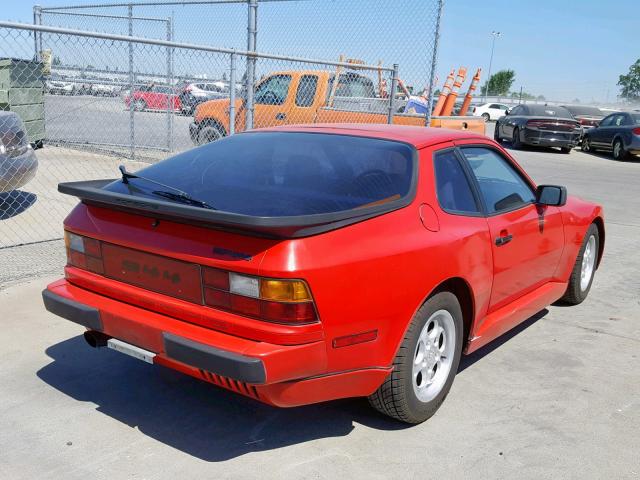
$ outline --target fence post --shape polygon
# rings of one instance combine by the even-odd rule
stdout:
[[[230,93],[229,116],[229,136],[233,135],[235,132],[235,119],[236,81],[236,54],[231,52],[230,57],[230,65],[229,88]]]
[[[431,71],[429,76],[428,93],[428,105],[426,119],[426,126],[431,126],[431,121],[433,106],[433,99],[435,75],[437,64],[437,57],[442,13],[444,0],[438,0],[438,10],[435,31],[434,43],[431,62]]]
[[[252,129],[254,124],[254,98],[256,57],[252,56],[247,56],[246,83],[246,125],[245,130]],[[257,0],[247,0],[248,4],[247,51],[251,53],[256,51],[257,27],[257,10],[258,4]]]
[[[130,148],[130,159],[135,160],[135,136],[134,113],[135,104],[134,97],[134,61],[133,44],[130,40],[128,43],[129,69],[129,126]],[[133,37],[133,8],[132,4],[128,4],[128,31],[129,37]]]
[[[41,56],[42,46],[42,41],[41,32],[34,32],[34,60],[40,60]],[[39,5],[34,5],[33,10],[33,25],[42,25],[42,7]]]
[[[391,85],[390,89],[389,98],[388,114],[387,123],[392,125],[395,111],[394,109],[395,105],[395,99],[397,87],[398,79],[398,64],[393,64],[393,68]]]
[[[169,153],[173,152],[173,121],[174,95],[169,94],[167,98],[167,146]],[[173,83],[173,68],[172,61],[173,47],[167,47],[167,84],[172,87]],[[166,36],[168,41],[172,41],[173,37],[172,17],[167,17],[167,29]]]

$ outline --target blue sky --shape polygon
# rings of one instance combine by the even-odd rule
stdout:
[[[441,84],[451,68],[465,65],[471,73],[481,66],[486,76],[489,61],[492,29],[503,33],[496,43],[492,72],[508,67],[516,71],[515,89],[545,95],[548,99],[592,101],[613,101],[618,93],[617,80],[640,55],[636,40],[638,31],[637,0],[618,0],[606,3],[601,0],[446,0],[444,9],[438,63],[438,74]],[[421,0],[317,0],[310,1],[260,5],[258,50],[334,59],[341,53],[375,62],[380,59],[387,63],[399,62],[402,77],[412,84],[424,83],[426,74],[429,13],[425,11],[407,11],[397,7],[405,4],[422,5]],[[181,41],[244,48],[246,32],[246,8],[243,4],[211,7],[203,6],[138,8],[135,14],[159,16],[174,15],[176,39]],[[32,5],[23,0],[4,0],[1,18],[27,22],[32,22]],[[99,26],[91,25],[97,30],[124,32],[125,23],[108,20]],[[147,24],[145,30],[140,27],[136,35],[164,36],[163,26]],[[75,0],[39,0],[41,6],[82,3]],[[72,24],[59,17],[49,17],[49,23],[83,27],[79,20]],[[110,9],[110,13],[124,14],[125,10]],[[276,64],[263,67],[278,69]]]

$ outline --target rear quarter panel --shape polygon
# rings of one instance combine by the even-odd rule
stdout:
[[[377,366],[387,366],[391,364],[411,319],[430,294],[442,281],[459,276],[472,287],[476,315],[484,315],[490,295],[492,271],[490,240],[485,218],[462,217],[444,213],[439,209],[433,187],[432,148],[419,151],[419,182],[415,200],[407,207],[351,226],[316,236],[279,242],[267,252],[260,267],[261,275],[279,277],[302,277],[309,283],[325,333],[329,372]],[[378,340],[334,350],[331,343],[334,338],[378,329]],[[420,218],[420,205],[428,203],[437,213],[440,229],[434,232],[424,227]]]

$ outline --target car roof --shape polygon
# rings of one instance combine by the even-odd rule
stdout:
[[[256,131],[281,131],[319,133],[336,134],[369,137],[399,141],[414,145],[418,149],[446,142],[468,139],[488,140],[486,136],[463,130],[455,130],[442,128],[381,124],[337,124],[327,123],[325,124],[311,124],[289,125],[260,129]]]

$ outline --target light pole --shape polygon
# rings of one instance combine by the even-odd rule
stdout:
[[[491,32],[492,38],[492,42],[490,60],[488,71],[488,74],[486,86],[484,98],[485,103],[489,92],[489,84],[491,77],[492,63],[493,57],[496,38],[501,36],[501,32],[497,31],[493,31]]]

